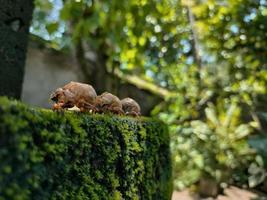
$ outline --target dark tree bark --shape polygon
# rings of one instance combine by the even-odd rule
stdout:
[[[33,8],[34,7],[33,0],[0,0],[0,96],[4,95],[16,98],[20,98],[22,87],[24,72],[24,68],[26,56],[27,45],[29,28],[32,16]]]
[[[195,18],[193,14],[190,6],[186,7],[188,8],[188,15],[191,31],[192,37],[192,41],[193,53],[195,61],[201,71],[202,65],[202,63],[199,51],[199,44],[197,34],[195,28]]]

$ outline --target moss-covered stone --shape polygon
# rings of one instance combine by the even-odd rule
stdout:
[[[160,121],[143,118],[137,119],[123,117],[85,114],[69,112],[61,113],[55,113],[51,111],[28,107],[16,101],[11,101],[6,98],[0,98],[0,199],[88,199],[92,200],[105,199],[129,199],[160,200],[169,199],[172,191],[170,154],[169,147],[169,136],[166,127]]]

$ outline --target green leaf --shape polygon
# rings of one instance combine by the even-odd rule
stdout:
[[[249,168],[248,171],[250,175],[248,179],[249,187],[252,188],[260,184],[264,181],[267,176],[267,174],[264,169],[264,168],[258,166],[257,164],[253,163],[252,163]]]
[[[240,139],[241,139],[249,135],[251,131],[251,130],[250,126],[245,124],[242,124],[238,126],[235,131],[235,138]]]
[[[212,122],[214,126],[215,124],[215,126],[220,124],[219,123],[219,122],[216,115],[214,108],[209,107],[205,109],[205,112],[208,120]]]
[[[46,28],[49,34],[51,34],[57,31],[59,26],[59,23],[57,22],[52,22],[54,23],[50,23],[46,25]]]
[[[191,124],[191,125],[193,129],[193,131],[197,136],[198,137],[203,140],[207,140],[211,134],[211,131],[207,124],[201,121],[197,120],[196,121],[192,121]]]
[[[67,3],[66,2],[64,6],[61,10],[60,13],[60,18],[63,20],[68,20],[71,16],[70,11],[71,13],[71,8],[72,4],[68,2]]]

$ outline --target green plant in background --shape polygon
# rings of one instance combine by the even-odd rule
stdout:
[[[253,187],[265,181],[266,181],[267,174],[266,170],[267,166],[267,148],[266,150],[267,144],[266,126],[267,122],[267,113],[265,112],[260,112],[260,117],[262,121],[262,124],[266,127],[263,127],[265,131],[263,133],[250,137],[248,141],[250,145],[251,146],[256,150],[259,156],[257,156],[255,160],[250,166],[248,171],[249,173],[249,184],[252,188]]]
[[[191,0],[160,0],[145,0],[115,1],[67,0],[62,3],[59,19],[61,23],[71,24],[62,32],[67,33],[62,35],[63,41],[69,41],[71,35],[73,45],[80,40],[87,43],[97,54],[107,58],[106,63],[107,71],[118,70],[123,74],[133,74],[146,80],[158,87],[162,87],[170,91],[163,102],[154,109],[153,115],[158,116],[168,124],[171,136],[171,148],[174,165],[174,181],[176,188],[182,188],[194,184],[202,177],[211,177],[219,183],[223,181],[229,183],[245,183],[252,187],[262,182],[266,175],[266,160],[263,149],[265,139],[260,139],[266,132],[265,121],[260,120],[259,111],[266,112],[267,91],[267,4],[266,0]],[[60,30],[48,24],[52,22],[44,20],[51,35],[56,33]],[[55,3],[59,0],[49,1],[49,5]],[[40,11],[44,10],[40,4]],[[56,41],[51,39],[50,43]]]
[[[61,113],[56,113],[49,110],[43,110],[30,108],[16,101],[10,101],[6,98],[0,97],[0,199],[88,199],[92,200],[103,199],[159,199],[170,199],[172,192],[171,165],[169,145],[169,136],[165,125],[157,120],[145,119],[137,119],[122,117],[99,115],[92,115],[69,112]]]
[[[182,188],[195,182],[201,178],[201,177],[212,178],[218,183],[224,182],[231,183],[235,181],[240,181],[239,178],[234,175],[236,171],[244,171],[249,164],[255,154],[249,147],[247,140],[248,135],[252,132],[254,123],[248,124],[242,124],[240,117],[241,109],[233,100],[227,104],[215,105],[209,103],[205,110],[205,113],[202,120],[191,120],[188,122],[182,123],[179,125],[172,125],[173,132],[177,133],[172,135],[171,143],[171,147],[174,153],[173,156],[173,168],[175,172],[175,177],[179,176],[174,183],[178,188]],[[188,171],[183,171],[184,168],[192,170]]]
[[[262,163],[263,155],[255,152],[260,144],[250,142],[251,135],[266,131],[262,126],[267,122],[260,121],[258,112],[266,110],[267,76],[266,61],[266,45],[257,43],[256,41],[266,40],[266,32],[267,6],[266,1],[252,1],[248,0],[234,1],[221,1],[212,0],[208,1],[185,1],[184,5],[192,11],[194,18],[194,26],[199,46],[200,63],[195,61],[189,68],[185,66],[176,69],[175,77],[177,81],[177,95],[170,96],[168,104],[159,106],[154,111],[170,125],[171,138],[171,147],[173,152],[175,185],[179,189],[196,182],[202,177],[208,176],[219,182],[246,184],[253,188],[265,179],[266,172]],[[258,167],[252,174],[253,162]]]

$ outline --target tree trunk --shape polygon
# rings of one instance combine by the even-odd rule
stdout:
[[[199,50],[200,48],[199,49],[199,44],[197,34],[195,28],[195,19],[190,6],[189,5],[187,6],[189,22],[192,36],[192,45],[194,57],[195,61],[201,71],[202,65],[202,63]]]
[[[114,74],[108,72],[106,68],[105,59],[100,53],[95,52],[91,50],[88,44],[82,42],[82,38],[75,47],[75,55],[77,63],[83,73],[85,79],[84,81],[89,84],[93,85],[97,93],[100,94],[106,91],[110,92],[116,95],[121,99],[126,97],[130,97],[135,99],[140,105],[142,109],[142,115],[149,115],[153,108],[161,102],[164,99],[158,95],[153,94],[150,92],[139,88],[135,85],[122,80]],[[90,55],[92,56],[85,56]]]
[[[24,73],[24,68],[26,56],[27,45],[29,28],[33,10],[33,0],[0,0],[0,65],[0,96],[6,95],[7,96],[16,98],[20,98],[21,93]]]

